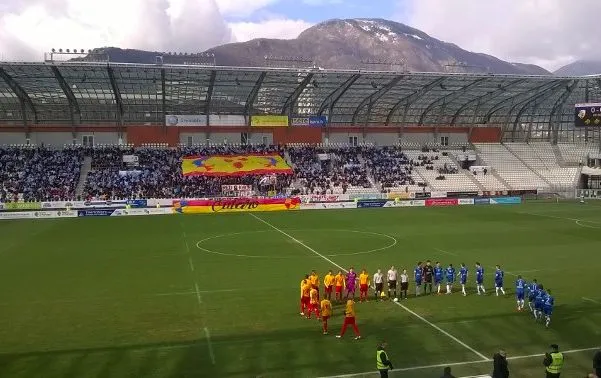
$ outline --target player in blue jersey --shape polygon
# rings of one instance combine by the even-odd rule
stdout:
[[[550,324],[551,320],[551,316],[553,311],[554,303],[554,298],[551,294],[551,290],[547,290],[547,294],[543,300],[543,311],[545,318],[545,326],[548,328]]]
[[[495,277],[495,287],[496,295],[499,296],[499,290],[505,296],[505,292],[503,286],[504,277],[504,273],[499,264],[496,266]]]
[[[422,262],[418,262],[418,263],[414,271],[414,275],[416,288],[416,296],[418,296],[421,294],[422,278],[423,271],[422,266]]]
[[[484,269],[480,263],[476,261],[476,280],[477,294],[481,296],[481,291],[484,295],[486,293],[485,289],[483,285],[484,275]]]
[[[467,266],[463,263],[462,262],[458,275],[460,278],[460,282],[463,296],[467,296],[465,286],[467,281],[468,271]]]
[[[536,279],[534,279],[531,283],[527,285],[528,297],[528,302],[529,308],[532,314],[534,314],[534,305],[535,299],[538,289],[538,283]]]
[[[544,289],[544,287],[541,283],[541,286],[540,284],[536,293],[534,305],[534,316],[536,320],[542,319],[543,314],[543,310],[544,298],[546,297],[546,293]]]
[[[446,288],[447,289],[446,294],[451,294],[452,292],[453,285],[455,280],[455,275],[456,271],[452,264],[448,264],[450,265],[446,268],[445,274],[446,272],[446,279],[447,283]]]
[[[436,264],[434,268],[434,283],[437,288],[437,294],[440,295],[441,293],[441,285],[443,278],[443,268],[441,267],[439,262],[436,262]]]
[[[515,289],[517,305],[517,311],[522,311],[524,307],[524,303],[526,284],[521,275],[518,275],[517,279],[515,283]]]

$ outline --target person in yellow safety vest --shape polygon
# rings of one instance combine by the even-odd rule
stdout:
[[[559,352],[559,348],[557,344],[553,344],[550,346],[551,352],[546,354],[543,363],[546,368],[546,378],[559,378],[564,361],[563,353]]]
[[[377,350],[376,361],[377,369],[379,372],[381,378],[388,378],[388,371],[393,369],[392,363],[390,361],[385,351],[386,346],[387,348],[387,343],[384,341],[379,344]]]

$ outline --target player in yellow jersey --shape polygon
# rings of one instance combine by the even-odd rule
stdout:
[[[331,297],[334,284],[335,276],[333,275],[331,270],[330,269],[326,275],[325,275],[324,279],[325,297],[329,300],[331,300]]]
[[[354,307],[354,300],[349,299],[346,304],[345,313],[345,317],[343,325],[341,331],[340,335],[335,336],[338,338],[342,338],[348,326],[351,325],[356,335],[355,339],[359,339],[361,338],[359,330],[356,324],[356,315]]]
[[[310,291],[310,284],[308,279],[308,275],[305,275],[305,278],[301,281],[300,288],[301,291],[300,295],[301,299],[300,306],[300,316],[304,316],[306,311],[309,311],[309,307],[308,307],[310,303],[309,299]]]
[[[319,299],[318,290],[314,288],[310,288],[310,305],[309,310],[307,316],[307,318],[311,318],[311,313],[315,313],[316,319],[319,320],[319,314],[320,306]]]
[[[360,292],[360,301],[363,302],[367,300],[368,290],[370,283],[370,279],[369,275],[366,270],[367,269],[363,269],[359,276]]]
[[[345,276],[343,275],[341,270],[339,270],[337,274],[336,274],[334,278],[335,290],[335,297],[336,301],[341,301],[342,299],[342,294],[345,284]]]
[[[322,300],[320,304],[321,309],[321,313],[323,328],[323,334],[326,335],[328,334],[328,320],[332,315],[332,305],[329,299],[328,300],[327,298]]]
[[[318,292],[318,298],[319,296],[319,275],[317,274],[315,270],[312,270],[310,277],[309,275],[309,280],[311,284],[312,288],[316,289]]]

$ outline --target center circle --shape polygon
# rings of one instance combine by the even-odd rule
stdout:
[[[343,229],[289,229],[281,231],[288,233],[298,232],[302,234],[295,234],[291,235],[295,240],[275,230],[264,230],[246,231],[216,235],[202,239],[196,243],[196,247],[203,252],[225,256],[249,258],[263,258],[282,259],[307,258],[308,254],[290,255],[278,255],[244,254],[235,252],[235,249],[240,249],[235,244],[239,244],[241,237],[245,235],[262,234],[274,234],[277,248],[281,247],[282,240],[299,245],[309,251],[309,247],[313,248],[315,243],[322,245],[334,244],[338,246],[341,245],[366,245],[366,249],[354,252],[318,250],[317,252],[322,256],[326,257],[349,256],[375,253],[389,249],[395,246],[399,242],[394,237],[384,234],[375,232]],[[381,245],[373,249],[371,244],[375,238],[387,241]],[[307,233],[318,233],[316,237],[307,240],[301,237]],[[211,246],[212,241],[218,241],[220,245],[219,250]],[[271,241],[265,236],[259,236],[264,243]],[[234,245],[228,248],[227,244],[232,241]]]

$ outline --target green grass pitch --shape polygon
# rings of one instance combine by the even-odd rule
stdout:
[[[507,350],[514,377],[542,376],[541,356],[553,342],[563,350],[586,349],[566,354],[565,377],[581,377],[591,369],[592,348],[601,345],[601,274],[601,204],[568,203],[550,204],[530,203],[516,206],[469,206],[450,208],[367,209],[245,214],[68,219],[45,221],[2,221],[0,234],[0,377],[21,378],[162,377],[317,377],[374,371],[376,343],[384,338],[389,344],[389,356],[400,371],[391,376],[423,378],[440,375],[443,364],[452,364],[455,376],[491,373],[491,363],[487,361],[500,347]],[[458,265],[464,261],[470,268],[469,295],[411,297],[400,306],[388,301],[356,304],[358,325],[365,339],[335,339],[343,317],[339,304],[335,308],[329,337],[321,334],[319,322],[299,317],[299,283],[302,275],[315,268],[322,275],[336,266],[386,270],[391,265],[411,271],[417,261],[429,259]],[[535,322],[527,312],[516,313],[513,286],[514,274],[537,279],[554,292],[557,303],[550,330]],[[498,263],[506,270],[507,297],[475,296],[472,271],[477,260],[487,268],[486,285],[491,293],[493,266]]]

